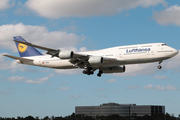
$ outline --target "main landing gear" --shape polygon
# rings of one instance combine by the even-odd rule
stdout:
[[[104,71],[99,70],[99,73],[97,75],[98,77],[102,77],[101,76],[103,72]]]
[[[162,61],[159,61],[159,66],[158,64],[157,68],[160,69],[163,67],[161,65]]]
[[[91,69],[93,68],[89,67],[82,71],[83,74],[92,75],[95,73],[93,72],[97,69]],[[101,76],[103,73],[102,69],[101,71],[100,69],[97,75],[98,77],[102,77]]]
[[[92,75],[94,74],[94,70],[93,72],[92,68],[88,68],[84,70],[83,69],[83,74]]]

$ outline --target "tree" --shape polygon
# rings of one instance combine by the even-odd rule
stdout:
[[[25,117],[24,120],[34,120],[36,119],[31,116],[27,116],[29,117]]]
[[[49,117],[47,116],[42,119],[43,120],[49,120]]]

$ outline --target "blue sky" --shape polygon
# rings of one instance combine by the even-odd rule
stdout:
[[[23,65],[17,63],[13,60],[2,56],[1,53],[8,53],[12,55],[19,56],[13,40],[13,36],[21,36],[28,41],[32,43],[54,48],[66,49],[76,51],[80,51],[100,49],[117,46],[126,45],[146,43],[163,42],[176,49],[179,50],[180,26],[180,4],[179,0],[134,0],[133,2],[130,0],[74,0],[14,0],[1,0],[0,3],[0,65],[0,112],[2,117],[8,117],[27,116],[29,115],[42,117],[49,116],[65,116],[75,112],[75,106],[90,106],[99,105],[103,103],[114,102],[121,104],[156,105],[164,105],[167,112],[176,116],[180,113],[180,94],[180,55],[168,60],[162,62],[163,69],[159,70],[157,68],[158,63],[154,63],[135,65],[128,65],[125,73],[103,75],[100,79],[97,75],[89,76],[82,74],[82,69],[74,70],[56,70],[45,68]],[[43,53],[46,52],[39,50]]]

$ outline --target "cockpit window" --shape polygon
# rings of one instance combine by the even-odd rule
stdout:
[[[167,44],[162,44],[162,46],[167,46]]]

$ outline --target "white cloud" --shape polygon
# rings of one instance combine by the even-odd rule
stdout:
[[[20,70],[23,71],[26,67],[27,66],[22,67],[22,65],[17,65],[19,64],[15,61],[14,61],[5,60],[5,57],[1,55],[3,54],[0,54],[0,61],[1,65],[0,66],[0,70],[8,70],[8,69],[12,71],[13,72],[18,71],[16,70]]]
[[[151,84],[144,86],[145,89],[150,89],[154,86]]]
[[[156,72],[158,70],[157,67],[158,64],[156,63],[149,63],[145,64],[140,64],[126,65],[126,71],[123,73],[115,74],[113,75],[120,76],[132,76],[141,75],[152,74]]]
[[[180,6],[176,5],[172,6],[170,6],[170,7],[164,10],[160,11],[156,11],[153,13],[153,17],[157,22],[158,23],[162,25],[166,25],[173,24],[180,26]]]
[[[171,85],[167,85],[166,88],[168,90],[174,90],[175,91],[179,89],[177,88],[176,87]]]
[[[165,76],[159,76],[157,75],[153,77],[156,79],[162,79],[166,80],[167,79],[171,79],[169,77]]]
[[[83,95],[70,95],[69,98],[73,98],[74,99],[83,97]]]
[[[35,79],[33,80],[26,77],[16,76],[11,76],[13,77],[9,77],[5,79],[3,79],[11,82],[21,82],[29,84],[40,84],[44,83],[49,80],[49,77],[45,77],[37,79]]]
[[[75,0],[28,0],[25,4],[28,8],[37,13],[41,16],[48,18],[52,18],[69,17],[73,16],[80,17],[96,16],[103,15],[113,15],[123,10],[131,9],[135,8],[139,6],[144,7],[146,8],[151,6],[155,6],[158,4],[162,4],[165,6],[166,6],[166,2],[163,0],[119,0]]]
[[[33,80],[29,79],[30,80],[25,81],[25,83],[32,84],[41,84],[46,82],[49,78],[50,77],[43,77],[45,78],[41,78]]]
[[[52,73],[48,75],[50,76],[48,77],[53,77],[55,75]]]
[[[112,83],[118,81],[116,79],[112,79],[108,81],[105,82],[108,83]]]
[[[29,42],[40,45],[55,48],[64,48],[69,47],[73,49],[75,49],[76,45],[77,45],[84,40],[84,38],[83,36],[79,36],[73,33],[68,33],[60,31],[53,31],[49,32],[47,28],[42,26],[39,26],[25,25],[21,23],[17,24],[9,24],[0,26],[0,39],[1,45],[0,43],[0,48],[9,49],[15,51],[17,51],[14,43],[12,40],[13,38],[13,36],[21,36]],[[10,46],[12,47],[9,47]]]
[[[9,77],[5,80],[7,80],[11,82],[21,82],[25,80],[26,79],[28,78],[16,76],[11,76],[13,77]]]
[[[17,60],[13,60],[12,62],[12,58],[10,61],[10,58],[6,59],[5,58],[7,57],[1,55],[3,54],[5,53],[3,53],[1,54],[0,55],[0,61],[1,65],[0,66],[0,70],[9,70],[14,73],[14,72],[18,71],[29,72],[35,72],[36,70],[31,68],[27,66],[22,64],[19,64],[15,61]]]
[[[128,89],[136,89],[140,87],[138,85],[134,85],[132,86],[127,86]]]
[[[149,84],[149,85],[144,86],[144,89],[149,89],[160,90],[164,90],[165,88],[158,85],[157,84],[154,88],[153,84]]]
[[[175,87],[176,86],[168,85],[165,87],[158,85],[154,86],[153,84],[149,84],[149,85],[144,86],[144,89],[150,89],[162,91],[165,90],[175,91],[179,89]]]
[[[157,86],[153,87],[153,89],[158,90],[166,90],[164,89],[166,88],[159,85],[155,85]]]
[[[15,5],[15,3],[10,1],[11,0],[0,0],[0,11],[7,9]]]
[[[63,90],[67,90],[71,88],[69,87],[61,87],[58,89]]]

